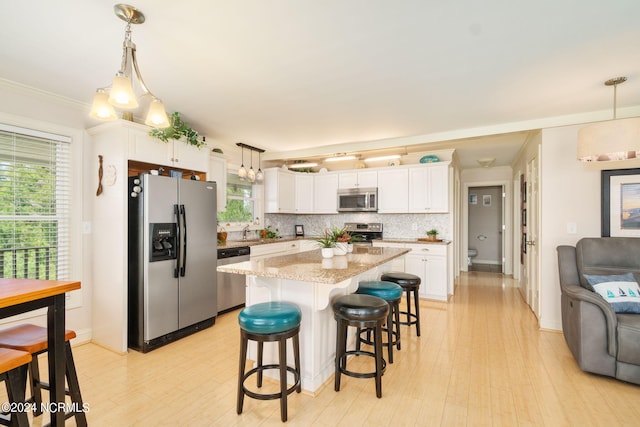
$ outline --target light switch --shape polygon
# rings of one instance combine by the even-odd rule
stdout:
[[[577,232],[577,224],[574,222],[568,222],[567,225],[567,233],[570,234],[576,234]]]
[[[92,223],[89,221],[85,221],[82,223],[83,229],[83,234],[91,234],[92,230]]]

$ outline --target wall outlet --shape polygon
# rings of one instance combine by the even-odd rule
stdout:
[[[84,221],[82,224],[82,230],[83,234],[91,234],[92,232],[92,223],[89,221]]]
[[[570,234],[576,234],[577,232],[577,224],[574,222],[568,222],[567,225],[567,233]]]

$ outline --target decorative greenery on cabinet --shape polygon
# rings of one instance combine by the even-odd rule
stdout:
[[[157,138],[167,143],[171,139],[180,140],[183,136],[185,139],[185,143],[201,148],[206,145],[204,140],[198,140],[198,132],[191,128],[188,123],[184,122],[181,118],[179,112],[173,112],[170,117],[170,126],[166,128],[160,129],[155,128],[150,131],[149,135]]]

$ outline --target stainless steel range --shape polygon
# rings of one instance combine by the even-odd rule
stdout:
[[[383,238],[383,223],[345,223],[345,229],[352,237],[352,243],[357,246],[372,246],[372,240]]]

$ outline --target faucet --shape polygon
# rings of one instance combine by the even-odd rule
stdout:
[[[249,229],[250,224],[247,224],[242,230],[242,239],[245,240],[247,239],[247,233]]]

